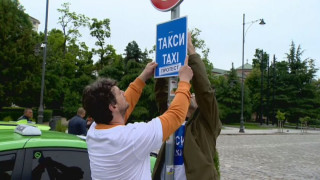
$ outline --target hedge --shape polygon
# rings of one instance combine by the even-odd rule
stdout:
[[[25,108],[19,107],[3,107],[0,111],[0,120],[3,121],[5,119],[13,119],[11,120],[15,121],[20,117],[23,115],[24,111]],[[43,122],[49,122],[49,121],[52,117],[52,110],[46,110],[48,109],[44,110],[44,114]],[[36,122],[38,114],[38,109],[36,108],[32,108],[33,112],[33,121]]]

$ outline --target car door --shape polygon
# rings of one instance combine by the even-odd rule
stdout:
[[[0,179],[6,180],[17,179],[21,179],[21,175],[22,171],[24,150],[8,150],[10,151],[6,151],[0,152]]]
[[[23,177],[22,179],[43,180],[58,179],[72,179],[76,180],[81,179],[91,179],[90,165],[89,160],[88,154],[86,149],[66,148],[29,148],[31,149],[26,149],[25,162],[24,164]]]

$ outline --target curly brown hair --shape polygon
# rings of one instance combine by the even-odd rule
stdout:
[[[109,108],[109,104],[116,104],[116,99],[114,95],[111,90],[113,86],[116,86],[116,81],[111,79],[104,78],[100,78],[91,84],[85,87],[82,98],[83,106],[89,116],[91,116],[97,124],[109,124],[113,117],[112,113]]]

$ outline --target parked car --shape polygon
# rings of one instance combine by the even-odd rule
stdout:
[[[3,129],[14,129],[20,124],[24,124],[38,127],[41,130],[50,130],[50,127],[46,125],[31,123],[29,123],[25,120],[22,120],[18,121],[8,121],[10,122],[4,121],[0,121],[0,130]]]
[[[78,136],[54,131],[42,130],[36,125],[16,125],[0,124],[0,180],[19,179],[45,180],[50,179],[86,179],[84,180],[91,179],[90,165],[87,151],[87,147],[84,136]],[[152,172],[156,158],[156,154],[152,153],[150,157]]]
[[[28,125],[20,125],[13,129],[0,129],[0,175],[1,179],[37,179],[41,180],[52,179],[91,179],[91,176],[88,156],[86,142],[76,136],[59,132],[42,130],[36,127]],[[16,129],[20,128],[20,132]],[[23,134],[24,132],[28,134]]]

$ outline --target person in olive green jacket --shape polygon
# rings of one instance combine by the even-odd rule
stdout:
[[[189,65],[192,69],[194,73],[192,81],[192,87],[193,87],[196,99],[196,104],[192,107],[197,107],[194,113],[190,115],[194,108],[190,107],[189,118],[187,114],[185,126],[183,154],[183,161],[185,176],[183,177],[179,171],[179,173],[175,172],[177,176],[173,179],[203,180],[210,179],[220,179],[214,161],[216,154],[216,142],[221,130],[221,122],[219,118],[218,106],[216,101],[215,92],[211,85],[207,76],[205,66],[199,55],[195,51],[195,49],[192,43],[191,35],[189,32],[188,37],[188,43]],[[156,80],[155,89],[156,99],[160,113],[165,112],[167,108],[168,84],[168,78],[160,78]],[[163,170],[165,161],[165,144],[164,142],[158,154],[158,157],[152,175],[152,179],[157,180],[163,179],[164,174]]]

